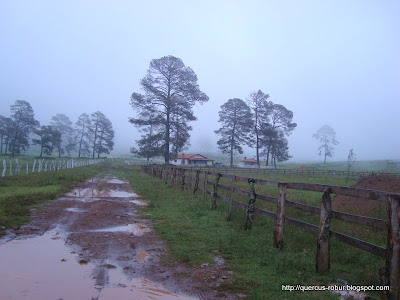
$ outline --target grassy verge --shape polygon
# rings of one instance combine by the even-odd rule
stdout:
[[[234,209],[232,222],[226,222],[227,206],[219,200],[217,211],[210,211],[211,198],[204,202],[200,196],[194,197],[178,190],[168,185],[164,185],[161,180],[152,178],[139,172],[125,172],[117,174],[130,180],[133,188],[146,200],[150,203],[147,210],[149,217],[154,220],[154,230],[168,243],[170,263],[176,260],[196,265],[206,262],[212,262],[215,255],[222,256],[226,261],[227,267],[234,271],[234,281],[224,285],[220,289],[227,289],[234,293],[246,293],[250,299],[272,299],[279,298],[302,299],[338,299],[335,295],[328,292],[292,292],[282,291],[282,285],[317,285],[333,283],[343,284],[343,279],[354,285],[379,285],[378,268],[384,266],[384,261],[372,255],[335,241],[331,242],[331,269],[328,274],[320,275],[315,272],[316,236],[293,226],[285,225],[284,246],[283,252],[272,246],[274,221],[257,216],[251,231],[244,231],[245,211],[238,209]],[[378,294],[369,295],[378,298]]]
[[[0,225],[9,228],[23,224],[29,220],[29,208],[40,203],[55,199],[61,196],[71,189],[71,185],[84,181],[89,178],[94,176],[102,171],[102,166],[98,165],[91,166],[64,170],[43,172],[26,175],[14,176],[10,176],[0,179]],[[4,234],[4,231],[0,229],[0,235]]]

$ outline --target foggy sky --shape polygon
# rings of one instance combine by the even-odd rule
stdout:
[[[346,160],[349,148],[353,148],[359,159],[400,159],[400,55],[400,1],[390,1],[176,1],[9,1],[0,2],[0,114],[9,116],[9,106],[18,99],[29,100],[41,125],[47,125],[55,113],[65,113],[75,122],[79,114],[101,110],[112,121],[116,134],[114,153],[126,153],[140,135],[135,127],[128,123],[128,117],[135,115],[129,104],[131,92],[140,92],[139,80],[144,77],[152,59],[170,55],[178,57],[197,74],[200,87],[210,98],[209,102],[195,108],[198,120],[192,123],[191,152],[214,152],[218,138],[213,131],[219,128],[218,113],[220,106],[230,98],[246,99],[251,92],[260,89],[270,95],[270,100],[283,105],[294,112],[294,120],[298,125],[289,139],[289,148],[294,161],[322,159],[318,156],[318,142],[311,137],[322,125],[327,124],[336,129],[338,142],[333,160]],[[245,155],[252,156],[255,151],[248,148]]]

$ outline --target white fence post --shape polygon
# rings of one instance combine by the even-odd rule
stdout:
[[[6,176],[5,175],[6,169],[6,161],[7,160],[3,159],[3,166],[2,177]]]

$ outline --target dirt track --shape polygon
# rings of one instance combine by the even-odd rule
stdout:
[[[216,290],[221,283],[232,278],[232,272],[225,269],[223,261],[216,256],[216,264],[205,264],[196,268],[180,264],[167,268],[159,261],[166,252],[166,247],[162,240],[152,232],[150,222],[139,217],[139,213],[147,203],[132,191],[129,184],[114,178],[105,179],[96,179],[77,185],[73,191],[60,199],[44,205],[43,209],[32,211],[32,220],[30,224],[14,231],[18,237],[13,241],[0,245],[0,253],[5,252],[4,256],[12,256],[13,251],[11,243],[19,243],[22,251],[25,245],[28,252],[28,245],[42,236],[43,241],[33,247],[43,252],[59,252],[52,262],[47,262],[46,255],[35,260],[43,259],[45,265],[54,264],[53,272],[68,272],[62,270],[63,264],[74,264],[70,268],[82,267],[92,280],[85,284],[90,286],[79,294],[79,283],[63,282],[63,290],[49,292],[53,289],[57,289],[58,282],[48,286],[40,281],[36,281],[36,290],[23,287],[12,287],[6,280],[22,279],[14,276],[24,276],[10,272],[16,264],[7,266],[8,261],[1,261],[9,270],[0,274],[0,279],[7,277],[2,283],[8,287],[9,294],[13,292],[13,288],[19,290],[9,299],[19,299],[27,296],[31,299],[47,299],[43,296],[57,295],[58,299],[74,299],[73,292],[79,295],[90,295],[91,299],[233,299],[245,298],[243,294],[234,295]],[[65,241],[67,253],[60,250],[49,250],[57,242]],[[29,273],[30,267],[21,265],[22,274]],[[11,295],[2,293],[3,287],[0,282],[0,298]],[[69,289],[65,289],[65,285],[71,285]],[[74,269],[71,273],[82,271]],[[47,248],[40,249],[42,245]]]

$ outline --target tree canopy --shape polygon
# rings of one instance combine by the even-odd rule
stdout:
[[[230,154],[230,165],[233,166],[233,155],[238,153],[241,154],[243,153],[242,145],[252,145],[252,140],[251,135],[254,124],[252,118],[252,114],[249,106],[242,100],[237,98],[229,99],[229,100],[221,106],[221,110],[219,112],[219,121],[222,125],[222,127],[214,132],[221,136],[217,143],[220,150],[225,154]]]
[[[207,95],[201,91],[197,82],[197,77],[193,70],[189,67],[185,66],[181,59],[173,56],[166,56],[159,59],[154,59],[150,62],[150,66],[145,77],[140,82],[141,87],[144,92],[143,94],[137,93],[132,94],[130,103],[137,116],[129,119],[131,123],[140,128],[152,126],[153,136],[163,135],[163,142],[160,146],[162,150],[166,165],[170,160],[170,146],[175,144],[176,149],[182,148],[188,142],[188,133],[191,128],[190,126],[177,126],[178,122],[181,124],[196,120],[193,110],[193,106],[197,103],[201,104],[209,100]],[[171,138],[171,132],[175,129],[180,128],[174,132],[178,134],[175,138]]]
[[[11,105],[10,109],[11,111],[11,117],[10,115],[11,122],[9,130],[11,150],[11,155],[13,156],[20,153],[26,150],[29,146],[29,135],[38,125],[39,127],[39,122],[35,119],[33,110],[29,102],[22,100],[16,100],[15,104]]]
[[[328,157],[332,157],[334,153],[334,147],[332,147],[339,144],[339,143],[336,139],[336,133],[333,128],[332,128],[328,125],[323,125],[314,135],[313,133],[313,138],[319,140],[320,145],[318,149],[319,151],[319,155],[324,155],[324,164],[326,164],[326,158]]]

